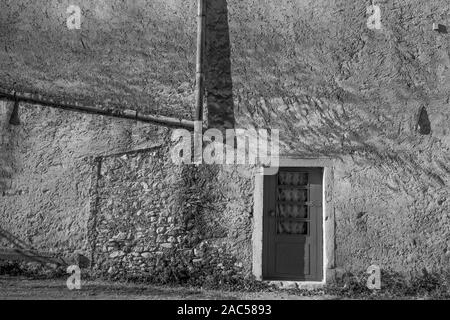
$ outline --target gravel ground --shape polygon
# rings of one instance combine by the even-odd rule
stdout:
[[[15,300],[20,299],[42,299],[47,300],[58,299],[62,300],[83,299],[105,300],[106,299],[135,300],[231,300],[293,300],[316,299],[329,299],[333,297],[323,296],[303,297],[281,292],[259,292],[255,293],[235,292],[226,292],[215,290],[206,290],[195,288],[174,287],[149,285],[128,283],[120,283],[100,281],[87,281],[83,283],[81,290],[73,291],[68,290],[64,279],[50,280],[34,280],[18,277],[0,277],[0,300],[11,299]]]

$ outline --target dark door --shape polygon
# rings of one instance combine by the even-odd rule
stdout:
[[[263,276],[265,280],[316,281],[321,281],[323,272],[322,224],[322,186],[323,168],[280,168],[278,175],[264,176],[264,199]]]

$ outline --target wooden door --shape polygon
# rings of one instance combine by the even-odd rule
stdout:
[[[309,281],[321,281],[323,276],[323,259],[322,236],[323,232],[322,187],[323,168],[280,168],[278,175],[265,176],[264,181],[263,270],[263,279],[268,280]]]

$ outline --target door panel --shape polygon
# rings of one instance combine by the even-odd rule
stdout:
[[[322,280],[322,180],[323,174],[321,168],[280,168],[279,174],[271,176],[265,176],[264,187],[263,262],[263,277],[268,280],[303,280],[318,281]]]
[[[300,245],[295,243],[281,243],[276,243],[275,250],[276,250],[275,257],[276,264],[275,273],[279,275],[289,276],[298,273],[305,275],[310,275],[310,270],[309,259],[303,259],[303,257],[310,255],[310,248],[309,244],[304,243]]]

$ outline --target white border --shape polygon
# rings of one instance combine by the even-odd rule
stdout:
[[[324,286],[328,282],[334,278],[334,248],[335,244],[334,237],[335,228],[334,221],[333,191],[334,163],[333,159],[329,158],[294,158],[284,157],[280,159],[280,167],[320,167],[324,169],[323,178],[323,216],[323,277],[322,281],[266,281],[269,283],[285,288],[296,288],[312,289]],[[255,178],[254,201],[254,218],[252,243],[253,247],[253,265],[252,263],[253,274],[257,280],[263,281],[262,277],[263,227],[263,205],[264,183],[264,173],[273,172],[273,168],[260,168],[256,174]]]

